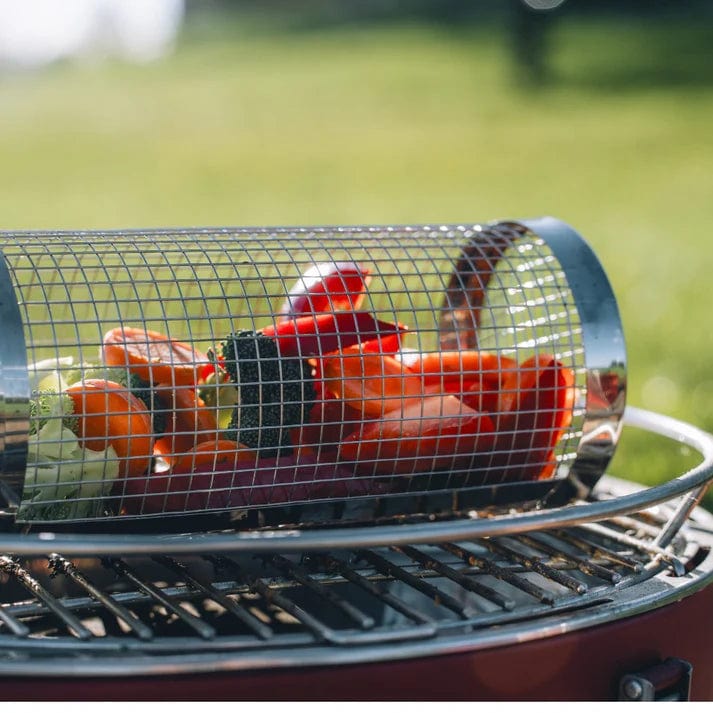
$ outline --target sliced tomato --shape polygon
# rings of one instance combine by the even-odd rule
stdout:
[[[164,334],[132,327],[117,327],[107,332],[102,340],[101,357],[106,365],[125,367],[147,382],[154,384],[163,382],[173,385],[193,385],[198,383],[199,377],[206,365],[210,363],[207,355],[186,343],[171,339]]]
[[[150,464],[153,447],[153,431],[151,415],[143,402],[132,394],[126,387],[114,382],[98,379],[88,379],[70,386],[66,391],[73,401],[75,414],[78,418],[78,431],[84,447],[101,452],[111,445],[120,460],[120,477],[137,476],[146,472]]]

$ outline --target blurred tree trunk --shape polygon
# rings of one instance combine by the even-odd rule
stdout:
[[[550,78],[548,62],[549,39],[553,23],[557,12],[531,9],[523,0],[511,0],[511,8],[510,31],[513,48],[513,54],[517,79],[527,83],[543,83]]]

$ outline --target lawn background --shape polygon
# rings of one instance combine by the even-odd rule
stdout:
[[[629,355],[629,403],[684,419],[713,432],[713,391],[710,277],[713,273],[713,36],[710,19],[673,11],[648,14],[563,13],[550,29],[546,74],[537,81],[524,75],[513,59],[512,29],[505,14],[459,24],[396,15],[380,22],[294,23],[251,13],[192,12],[173,55],[143,67],[112,62],[63,64],[38,73],[4,73],[0,78],[0,228],[5,229],[135,228],[156,226],[447,223],[552,215],[569,222],[587,238],[606,268],[621,306]],[[644,482],[657,482],[680,472],[698,460],[683,446],[662,444],[627,429],[610,472]]]

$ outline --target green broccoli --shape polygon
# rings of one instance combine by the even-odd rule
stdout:
[[[61,426],[73,432],[77,431],[77,417],[73,415],[74,407],[73,401],[68,394],[47,390],[33,391],[30,401],[29,410],[29,435],[35,435],[51,421],[61,420]]]
[[[238,402],[233,411],[226,437],[258,450],[266,457],[291,453],[290,429],[305,422],[316,395],[310,367],[306,359],[280,357],[275,339],[250,331],[241,331],[228,337],[220,346],[220,355],[224,360],[223,367],[230,378],[230,383],[238,390]]]

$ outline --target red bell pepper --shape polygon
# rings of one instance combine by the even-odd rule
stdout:
[[[481,381],[474,381],[464,386],[466,387],[457,394],[465,404],[477,411],[485,412],[493,416],[497,415],[500,401],[500,393],[497,385],[485,379]],[[457,381],[454,386],[449,387],[452,388],[459,386]]]
[[[342,442],[339,449],[339,460],[352,465],[359,476],[403,475],[441,470],[456,470],[467,467],[476,454],[489,451],[493,446],[494,426],[490,416],[471,409],[453,395],[426,397],[416,402],[410,403],[398,412],[391,412],[380,420],[368,422]]]
[[[461,384],[461,391],[467,391],[474,382],[483,383],[498,388],[506,375],[512,373],[516,373],[518,363],[513,359],[497,353],[471,350],[455,351],[429,352],[421,355],[413,361],[409,368],[415,373],[422,375],[426,385],[451,383],[455,381]]]
[[[534,480],[549,477],[556,466],[553,450],[563,432],[571,423],[575,396],[574,373],[550,355],[530,358],[521,365],[517,387],[510,390],[504,403],[511,403],[509,410],[500,414],[492,464],[498,467],[498,474],[505,480]]]
[[[368,269],[354,262],[327,262],[313,266],[304,273],[290,290],[279,311],[279,322],[308,314],[344,310],[358,310],[365,299],[367,287],[371,279]]]
[[[359,427],[363,420],[363,415],[344,401],[325,391],[323,399],[316,402],[311,409],[306,423],[292,431],[292,445],[298,448],[308,448],[320,458],[331,457],[335,456],[340,443]]]
[[[420,402],[425,394],[423,381],[420,376],[411,372],[402,362],[390,355],[363,352],[357,344],[325,356],[321,360],[321,371],[325,386],[352,407],[369,417],[378,417],[388,412],[401,408],[405,402],[415,401]]]
[[[280,322],[274,325],[270,325],[260,330],[262,334],[273,338],[277,341],[280,352],[284,355],[308,357],[322,355],[357,344],[406,331],[404,326],[378,320],[368,312],[358,311],[338,312],[309,315]]]
[[[376,338],[362,342],[360,346],[362,352],[366,353],[383,354],[396,354],[401,350],[403,334],[408,331],[406,327],[399,324],[396,331],[390,334],[381,335]]]

